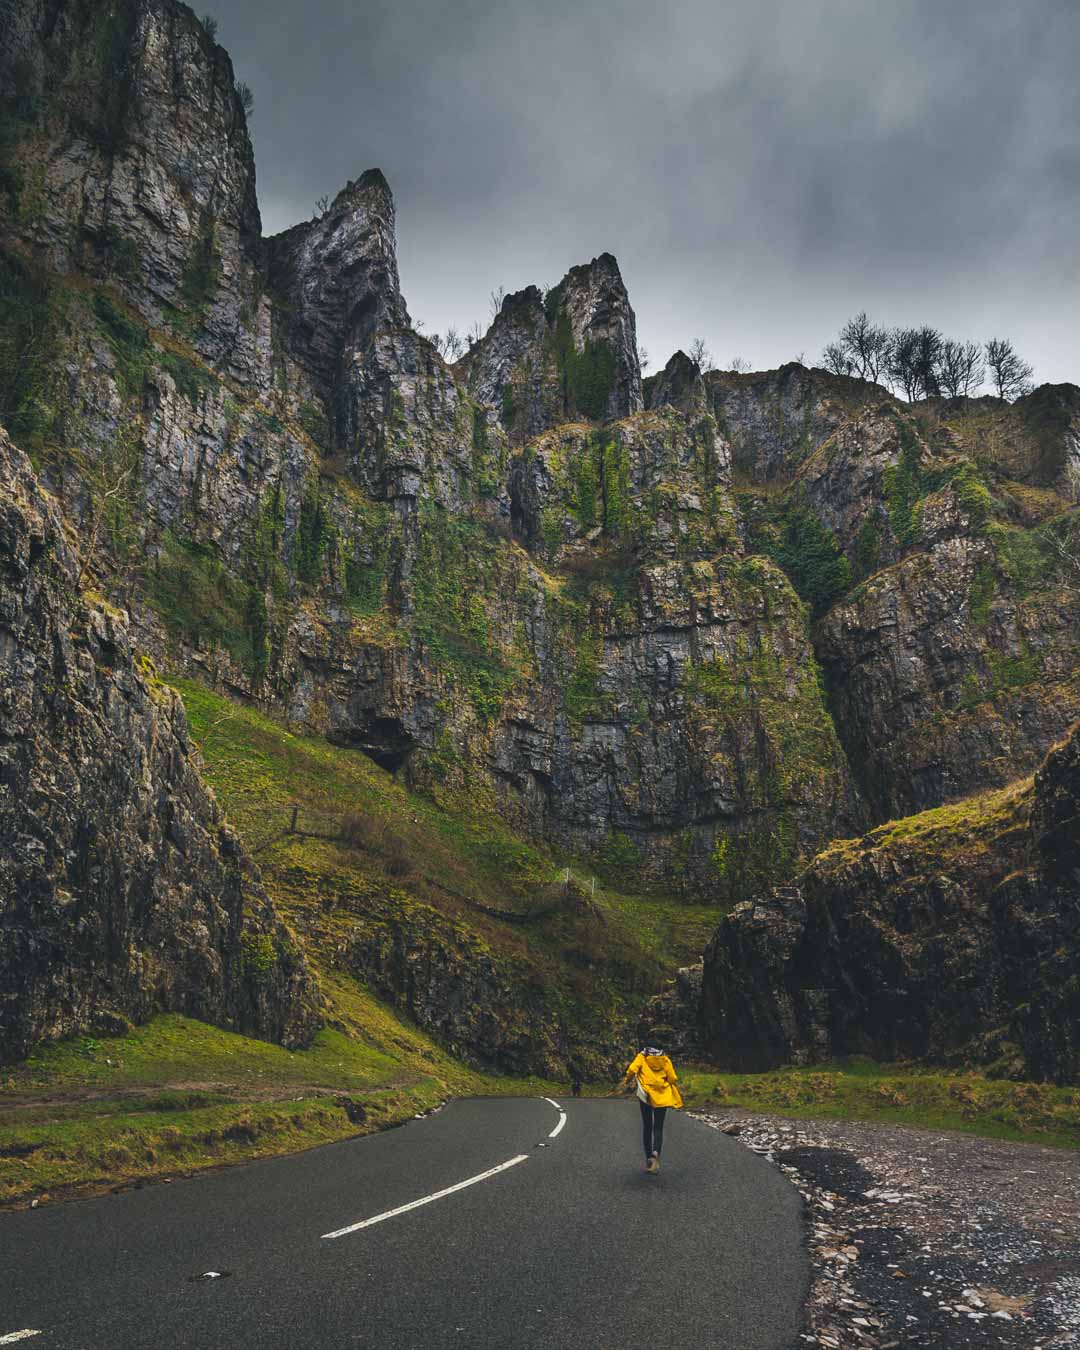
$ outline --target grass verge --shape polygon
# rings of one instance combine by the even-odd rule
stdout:
[[[880,1065],[871,1060],[854,1059],[845,1063],[786,1069],[760,1074],[726,1074],[695,1066],[687,1069],[680,1079],[687,1107],[739,1107],[783,1116],[880,1122],[923,1128],[953,1130],[990,1138],[1080,1149],[1080,1089],[990,1078],[974,1073],[950,1073],[901,1065]]]
[[[0,1083],[0,1207],[67,1198],[294,1151],[392,1127],[458,1094],[539,1094],[555,1091],[555,1085],[535,1080],[494,1078],[466,1069],[352,981],[343,977],[328,990],[340,1027],[321,1030],[310,1050],[292,1052],[181,1016],[162,1015],[122,1036],[81,1037],[40,1047],[26,1062],[8,1069]]]

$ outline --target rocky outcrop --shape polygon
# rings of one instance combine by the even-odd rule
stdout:
[[[331,404],[343,384],[349,364],[376,331],[411,327],[399,286],[396,255],[394,202],[386,178],[375,168],[347,185],[323,214],[264,241],[265,263],[269,285],[285,304],[285,340],[295,361],[309,370],[324,398]]]
[[[1055,489],[1072,502],[1080,502],[1080,389],[1074,384],[1044,384],[1011,405],[1012,415],[1021,419],[1029,449],[1025,478],[1037,484]]]
[[[723,920],[706,954],[699,1016],[703,1048],[717,1063],[754,1071],[789,1062],[810,1063],[841,1055],[864,1054],[886,1061],[905,1059],[988,1064],[1009,1075],[1074,1082],[1080,1078],[1080,951],[1076,930],[1080,731],[1075,731],[1030,782],[882,826],[861,839],[838,842],[821,854],[800,878],[799,888],[744,902]]]
[[[819,616],[812,635],[841,739],[872,817],[881,820],[918,811],[1032,771],[1080,713],[1078,596],[1061,539],[1069,534],[1068,501],[1056,493],[1001,479],[985,460],[972,459],[972,414],[939,403],[903,409],[879,391],[804,456],[799,450],[790,469],[783,458],[761,470],[778,476],[772,484],[749,484],[734,470],[746,546],[778,559]]]
[[[80,272],[109,283],[155,328],[180,328],[207,360],[248,380],[268,371],[271,359],[268,305],[258,301],[257,256],[260,227],[253,158],[243,105],[230,60],[188,8],[168,0],[121,0],[106,8],[89,0],[18,0],[0,42],[0,87],[16,92],[8,107],[3,158],[8,195],[5,233],[14,233],[54,270]]]
[[[95,1027],[114,1029],[126,1019],[143,1020],[158,1010],[177,1011],[291,1045],[307,1043],[317,1026],[316,997],[305,963],[201,780],[181,704],[133,649],[125,615],[80,594],[80,564],[54,506],[41,491],[27,460],[0,431],[0,909],[0,1059],[23,1056],[37,1041]]]
[[[637,1043],[659,1045],[677,1059],[697,1059],[700,1055],[700,1033],[699,1020],[703,975],[703,962],[678,969],[675,976],[660,993],[648,1000],[637,1024]]]
[[[848,419],[858,414],[863,407],[890,397],[880,386],[791,362],[774,371],[749,373],[711,370],[705,378],[711,409],[721,430],[731,444],[735,472],[757,483],[790,479],[796,469]]]
[[[671,357],[663,370],[643,381],[643,392],[646,409],[657,409],[666,405],[687,413],[701,413],[709,410],[704,379],[698,364],[680,350]]]
[[[1080,501],[1080,391],[1075,384],[1044,384],[1011,404],[1001,399],[988,397],[954,400],[926,405],[940,420],[945,437],[978,462],[993,466],[1003,477],[1038,488],[1051,489],[1073,503]]]
[[[565,420],[565,393],[558,365],[550,348],[549,327],[542,291],[534,285],[505,296],[487,333],[458,364],[473,395],[481,402],[498,410],[499,418],[516,441],[526,440]]]
[[[1077,728],[1064,743],[1051,752],[1036,776],[1029,831],[1029,865],[1010,874],[1002,888],[1002,900],[1009,923],[1009,940],[1004,953],[1006,1003],[1014,1010],[1009,1026],[1021,1050],[1027,1071],[1039,1078],[1080,1083],[1080,845],[1080,732]]]
[[[527,910],[513,906],[514,884],[507,881],[507,909],[456,896],[456,916],[417,898],[416,893],[376,873],[306,867],[292,863],[266,870],[275,901],[293,920],[306,949],[325,971],[350,975],[440,1041],[459,1060],[487,1071],[565,1079],[572,1064],[593,1081],[613,1076],[623,1065],[623,1047],[632,1037],[643,981],[656,978],[641,965],[641,952],[599,914],[585,887],[553,888]]]
[[[544,297],[535,286],[506,296],[489,330],[459,364],[473,397],[496,408],[512,443],[518,444],[549,428],[574,419],[606,420],[624,417],[644,408],[634,315],[614,256],[604,253],[587,264],[575,267]]]
[[[697,1008],[698,1050],[711,1060],[740,1072],[753,1072],[791,1062],[804,1063],[826,1057],[829,1042],[820,1022],[821,990],[804,990],[789,970],[806,928],[806,906],[797,888],[780,888],[756,900],[740,902],[726,917],[706,950]]]
[[[953,485],[927,498],[920,514],[923,547],[873,575],[821,619],[814,636],[844,744],[865,798],[878,820],[930,807],[1031,771],[1080,714],[1080,597],[1046,547],[1019,530],[988,531],[974,526],[963,490]],[[1022,575],[1016,564],[1019,549],[1034,547],[1038,570]]]
[[[500,456],[501,433],[493,413],[473,407],[433,344],[413,331],[397,277],[394,200],[383,174],[375,168],[348,184],[319,219],[299,225],[263,243],[269,288],[281,304],[275,306],[275,332],[280,331],[289,357],[311,380],[316,398],[300,405],[297,415],[319,430],[315,450],[343,464],[349,478],[376,500],[394,501],[405,507],[421,498],[432,498],[444,506],[459,507],[471,499],[484,466],[477,461]],[[486,496],[500,496],[501,486],[489,475],[483,485]]]
[[[789,491],[792,502],[806,506],[820,523],[833,533],[851,564],[853,578],[863,578],[902,556],[912,545],[902,525],[891,520],[889,505],[901,464],[910,464],[909,472],[916,477],[930,461],[930,453],[910,421],[891,402],[868,402],[844,420],[805,457],[797,456]]]
[[[566,560],[575,550],[588,549],[604,536],[634,550],[636,561],[646,557],[701,557],[740,549],[735,507],[730,492],[730,449],[709,415],[685,416],[665,406],[596,429],[580,423],[565,425],[530,442],[509,459],[510,516],[516,532],[533,554],[553,562]]]
[[[452,925],[435,911],[414,905],[407,916],[373,914],[369,906],[353,928],[341,963],[378,994],[402,1010],[466,1063],[503,1072],[565,1078],[568,1052],[589,1062],[596,1077],[612,1071],[608,1035],[614,1040],[618,1029],[608,1028],[590,1044],[582,1039],[580,1021],[561,1016],[556,991],[546,988],[541,973],[495,951],[465,925]]]
[[[506,459],[506,440],[493,411],[477,405],[464,395],[453,375],[432,343],[408,329],[383,329],[350,356],[337,399],[340,450],[351,478],[377,500],[397,501],[403,507],[425,498],[452,509],[468,508],[477,496],[500,501],[505,509],[506,490],[502,472]]]
[[[565,314],[572,334],[575,352],[585,368],[575,372],[572,364],[567,371],[568,395],[581,406],[583,397],[589,397],[600,410],[598,415],[605,418],[622,417],[643,409],[640,363],[636,337],[636,322],[616,259],[608,252],[587,263],[574,267],[545,300],[546,310],[552,314],[557,346],[561,343],[560,318]],[[599,374],[590,388],[587,359],[591,351],[599,354],[595,363],[599,370],[610,371],[606,401],[601,401],[596,385],[602,383]],[[575,390],[575,373],[578,373],[579,390]],[[604,362],[599,358],[602,353],[610,354]]]
[[[1035,779],[1035,795],[1031,820],[1031,831],[1041,874],[1051,885],[1077,888],[1080,883],[1080,731],[1076,731],[1050,753]]]

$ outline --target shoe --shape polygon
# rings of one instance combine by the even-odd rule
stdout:
[[[652,1175],[658,1174],[660,1167],[660,1163],[658,1155],[654,1154],[649,1159],[646,1165],[646,1172]]]

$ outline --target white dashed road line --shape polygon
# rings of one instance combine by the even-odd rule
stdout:
[[[565,1125],[567,1117],[566,1113],[561,1107],[559,1103],[550,1098],[545,1097],[544,1099],[561,1113],[559,1121],[547,1137],[554,1138],[559,1134]]]
[[[523,1154],[515,1157],[499,1165],[456,1184],[383,1213],[323,1235],[323,1239],[334,1239],[357,1231],[425,1205],[485,1180],[526,1160],[528,1156]]]
[[[522,1154],[472,1177],[441,1190],[369,1218],[322,1235],[323,1240],[335,1239],[374,1225],[445,1197],[492,1177],[526,1160],[528,1155]],[[559,1103],[550,1098],[543,1098],[559,1112],[559,1121],[549,1133],[548,1138],[555,1138],[566,1125],[567,1115]],[[15,1339],[21,1339],[24,1335],[39,1333],[16,1333]],[[5,1338],[0,1338],[0,1344],[4,1344]]]
[[[11,1344],[41,1335],[42,1331],[33,1329],[24,1329],[0,1336],[0,1345]]]

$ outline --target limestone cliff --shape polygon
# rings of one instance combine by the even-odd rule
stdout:
[[[879,386],[791,363],[776,371],[749,373],[710,371],[705,379],[708,400],[720,428],[732,444],[734,469],[751,481],[763,482],[788,479],[800,463],[866,404],[879,402],[884,393]]]
[[[698,1021],[702,1047],[717,1062],[752,1071],[787,1062],[809,1063],[849,1054],[992,1065],[1008,1075],[1073,1082],[1080,1076],[1080,957],[1075,938],[1080,829],[1080,729],[1050,754],[1034,780],[886,825],[859,839],[838,842],[820,854],[795,887],[743,902],[723,920],[706,954]]]
[[[724,425],[757,461],[731,453],[748,547],[777,557],[818,615],[812,636],[838,730],[868,809],[877,821],[909,813],[1030,772],[1080,714],[1079,596],[1064,545],[1077,531],[1074,503],[1060,491],[1026,484],[1042,473],[1047,451],[1019,433],[1009,440],[1001,427],[1018,428],[1026,414],[996,400],[979,400],[980,409],[934,401],[909,407],[863,382],[787,367],[774,376],[724,376],[713,392],[732,384],[740,421],[729,404]],[[1000,431],[995,460],[982,447],[984,422],[991,415]],[[748,419],[747,407],[778,411],[772,430]],[[798,437],[792,434],[787,405],[803,408]],[[1003,476],[1006,439],[1014,478]]]
[[[967,518],[954,493],[948,490],[926,504],[921,521],[926,546],[871,577],[821,619],[815,639],[844,743],[874,817],[881,820],[938,804],[1031,771],[1048,747],[1064,734],[1080,710],[1080,598],[1038,536],[1032,541],[1022,527],[986,531],[955,526]],[[1041,561],[1041,571],[1017,562],[1017,552],[1027,546]]]
[[[789,880],[833,838],[1031,772],[1080,712],[1080,614],[1074,568],[1079,390],[1046,386],[1011,406],[995,399],[902,403],[877,386],[792,363],[770,373],[702,372],[681,352],[643,385],[630,298],[610,253],[571,269],[556,287],[507,295],[488,332],[452,367],[411,324],[396,269],[394,199],[377,169],[359,175],[317,218],[262,240],[243,99],[227,56],[188,9],[172,0],[18,0],[0,46],[0,403],[5,424],[86,546],[83,578],[131,615],[131,642],[162,663],[366,755],[430,797],[491,806],[520,834],[577,856],[620,885],[734,901]],[[455,1040],[462,1036],[435,943],[404,951],[385,933],[354,944],[357,966]],[[423,967],[430,998],[407,976]]]
[[[257,253],[260,228],[253,158],[242,101],[227,53],[209,37],[190,10],[169,0],[118,0],[108,6],[80,0],[58,5],[39,0],[22,0],[11,8],[0,50],[0,85],[6,92],[3,154],[8,202],[5,232],[13,231],[53,268],[106,280],[154,327],[181,325],[204,357],[248,379],[269,369],[271,352],[267,305],[257,303]]]
[[[991,464],[1004,478],[1037,488],[1052,489],[1071,502],[1080,501],[1080,392],[1074,384],[1043,385],[1009,405],[996,398],[959,399],[941,405],[946,432],[964,452]]]
[[[545,298],[535,288],[508,298],[488,335],[455,372],[409,324],[395,269],[393,199],[375,170],[352,182],[319,218],[249,248],[253,271],[227,266],[216,242],[205,290],[162,311],[139,268],[128,283],[72,254],[54,258],[37,247],[37,205],[20,199],[9,223],[5,269],[15,314],[55,313],[47,356],[34,380],[17,380],[14,427],[72,521],[101,539],[91,567],[103,589],[134,612],[141,645],[166,663],[277,706],[298,722],[363,751],[431,792],[446,784],[491,796],[516,827],[663,886],[732,892],[749,872],[780,875],[858,813],[849,776],[824,706],[800,608],[780,570],[746,557],[729,488],[729,449],[704,403],[644,414],[633,315],[615,260],[606,254],[572,270]],[[197,23],[178,8],[134,5],[124,66],[142,70],[152,27],[156,60],[179,66],[181,91],[232,75]],[[70,95],[34,85],[8,156],[15,172],[86,134],[70,107],[90,97],[101,72],[76,65]],[[235,316],[262,363],[221,362],[207,326],[218,311]],[[229,189],[240,192],[233,128],[207,120],[201,152],[230,168]],[[202,188],[172,174],[172,149],[157,174],[192,212]],[[36,12],[23,47],[56,45],[43,15]],[[121,159],[143,145],[135,125],[119,141]],[[126,180],[111,189],[135,212]],[[64,22],[90,24],[75,3]]]
[[[0,431],[0,896],[0,1060],[23,1055],[36,1041],[172,1009],[294,1046],[308,1041],[317,1026],[316,999],[303,957],[276,915],[249,864],[201,781],[179,699],[158,682],[151,665],[134,654],[125,615],[80,593],[80,565],[54,505],[39,488],[27,460]]]
[[[373,169],[345,187],[319,219],[297,225],[263,243],[269,284],[284,303],[286,343],[300,365],[308,366],[324,397],[331,401],[340,387],[349,362],[374,332],[390,328],[408,328],[409,318],[399,287],[395,248],[395,219],[393,199],[383,174]]]

